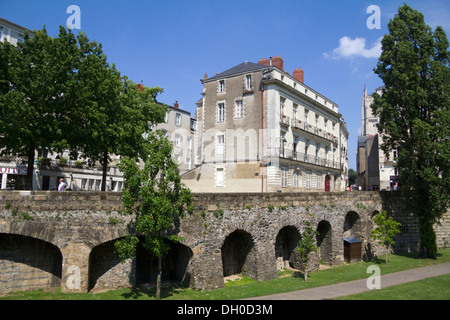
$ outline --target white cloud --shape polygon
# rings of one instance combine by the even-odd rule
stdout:
[[[347,36],[343,36],[339,41],[339,46],[331,51],[333,52],[327,52],[322,55],[326,58],[331,58],[335,59],[360,57],[367,58],[378,58],[381,53],[381,37],[373,44],[371,48],[366,48],[366,38],[358,38],[352,39]]]

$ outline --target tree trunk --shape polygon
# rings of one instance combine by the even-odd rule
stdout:
[[[305,269],[304,276],[304,281],[307,281],[307,273],[308,273],[307,269]]]
[[[160,300],[161,281],[162,269],[162,257],[158,257],[158,271],[157,276],[156,293],[156,300]]]
[[[108,164],[108,152],[104,152],[102,162],[102,170],[103,168],[102,176],[102,180],[101,191],[106,191],[107,170]]]
[[[35,152],[35,144],[36,143],[32,142],[29,147],[27,157],[28,157],[27,164],[27,171],[25,187],[26,190],[33,190],[33,183],[32,185],[33,178],[34,164],[35,156],[34,158]]]

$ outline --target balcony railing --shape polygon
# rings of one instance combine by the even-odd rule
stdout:
[[[337,137],[319,128],[314,126],[314,127],[300,120],[296,119],[292,119],[291,121],[291,125],[292,127],[300,130],[305,131],[314,135],[319,136],[333,142],[335,144],[337,144]]]
[[[277,156],[280,158],[306,163],[331,168],[343,170],[343,164],[341,164],[337,161],[330,160],[325,158],[319,157],[313,155],[309,155],[304,153],[285,148],[271,148],[269,150],[271,156]]]

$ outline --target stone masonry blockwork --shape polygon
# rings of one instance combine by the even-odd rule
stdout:
[[[165,276],[198,289],[211,289],[223,287],[225,275],[242,272],[259,282],[277,277],[277,269],[289,266],[297,268],[300,263],[294,249],[308,220],[320,233],[316,241],[320,249],[313,257],[313,267],[317,269],[319,262],[333,265],[343,264],[344,259],[344,237],[352,236],[362,240],[362,256],[366,259],[382,253],[383,249],[371,240],[370,233],[374,225],[372,217],[385,208],[402,226],[402,233],[396,239],[396,251],[414,251],[418,249],[419,241],[416,218],[406,211],[404,201],[399,192],[344,192],[340,193],[312,193],[300,194],[278,193],[194,194],[194,213],[186,216],[180,221],[178,233],[183,239],[181,243],[173,247],[173,254],[164,261]],[[126,228],[132,217],[122,215],[121,193],[98,192],[0,191],[0,295],[12,291],[42,288],[61,287],[63,292],[83,292],[136,286],[145,279],[152,279],[152,259],[138,254],[135,259],[122,264],[114,251],[114,241],[126,235]],[[450,212],[436,226],[439,248],[448,246],[450,227]]]

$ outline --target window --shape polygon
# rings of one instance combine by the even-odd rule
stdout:
[[[164,122],[167,123],[168,122],[168,118],[169,112],[166,112],[164,118]]]
[[[310,189],[311,181],[311,174],[310,172],[306,172],[305,187],[306,189]]]
[[[252,75],[246,75],[246,81],[245,86],[246,84],[246,90],[250,90],[248,91],[252,90]]]
[[[178,147],[181,145],[181,136],[177,134],[176,133],[175,138],[174,145]]]
[[[190,158],[186,158],[186,170],[190,170],[191,168],[191,159]]]
[[[223,155],[224,153],[224,135],[218,135],[217,137],[216,154],[217,155]]]
[[[0,26],[0,41],[2,41],[3,35],[3,27]]]
[[[222,168],[217,168],[216,171],[216,186],[219,187],[223,187],[224,185],[224,169]]]
[[[282,175],[281,186],[284,188],[288,187],[287,186],[287,180],[288,172],[287,168],[282,168],[281,170]]]
[[[293,176],[293,185],[295,189],[299,188],[300,182],[299,184],[300,176],[300,175],[298,171],[294,171]]]
[[[242,118],[243,116],[243,101],[241,100],[236,100],[235,103],[235,119]]]
[[[187,137],[187,150],[191,150],[192,148],[192,139],[191,137]]]
[[[319,191],[322,187],[322,182],[321,184],[322,179],[322,175],[319,173],[317,173],[317,188]]]
[[[24,35],[19,33],[17,39],[18,44],[20,42],[24,42]]]
[[[285,105],[286,99],[284,98],[280,98],[280,114],[283,119],[285,112]]]
[[[218,92],[220,93],[224,93],[225,91],[225,80],[219,80],[218,87]]]
[[[223,103],[219,103],[218,106],[217,118],[217,122],[224,122],[225,118],[225,104]]]
[[[181,126],[181,114],[177,113],[176,116],[175,124],[178,126]]]

